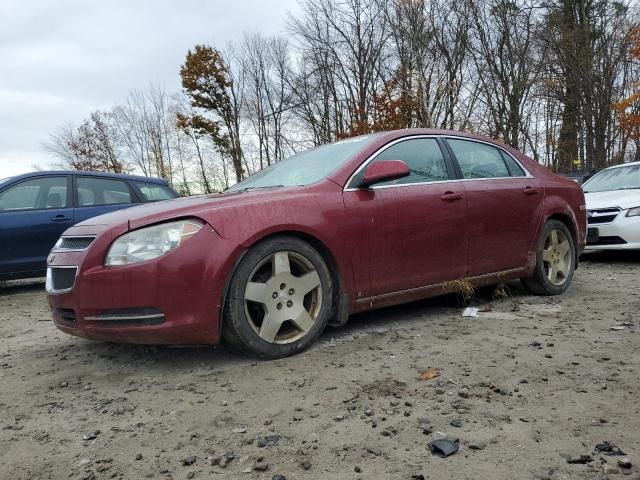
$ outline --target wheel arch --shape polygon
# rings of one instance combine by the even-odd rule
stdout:
[[[224,319],[224,312],[231,281],[241,261],[251,248],[260,243],[272,238],[281,237],[293,237],[304,241],[316,249],[326,263],[329,269],[332,281],[336,287],[333,294],[334,298],[333,305],[334,315],[338,308],[345,285],[343,277],[343,273],[338,262],[333,253],[327,245],[316,236],[304,231],[292,229],[267,232],[261,236],[253,237],[237,256],[226,278],[221,301],[220,318],[219,322],[221,331],[223,327]]]
[[[576,270],[578,267],[579,256],[578,253],[579,249],[578,238],[578,229],[573,217],[565,212],[556,212],[547,216],[544,223],[550,220],[555,220],[560,222],[564,224],[568,229],[572,236],[573,241],[574,245],[574,263]]]

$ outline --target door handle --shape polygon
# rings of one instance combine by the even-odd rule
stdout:
[[[523,192],[527,195],[533,195],[538,193],[538,189],[534,187],[528,186],[524,188]]]
[[[449,202],[455,201],[459,200],[463,198],[463,195],[460,193],[456,193],[449,191],[448,191],[441,195],[441,200]]]
[[[59,222],[70,221],[71,219],[71,218],[64,215],[57,215],[50,220],[54,222]]]

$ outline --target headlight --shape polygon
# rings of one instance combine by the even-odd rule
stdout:
[[[177,248],[200,230],[203,224],[196,220],[186,220],[161,224],[133,231],[123,235],[115,240],[111,246],[105,260],[105,266],[126,265],[151,260],[166,254]]]
[[[640,216],[640,207],[637,207],[629,209],[626,215],[627,217]]]

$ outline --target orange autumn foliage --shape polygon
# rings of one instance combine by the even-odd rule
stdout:
[[[628,97],[614,104],[614,108],[618,114],[620,129],[627,134],[633,139],[640,140],[640,82],[634,83],[634,92]],[[633,27],[629,34],[629,39],[631,44],[630,53],[634,60],[640,60],[640,26]]]
[[[376,132],[407,128],[411,127],[411,119],[412,113],[416,108],[416,101],[411,93],[402,88],[404,78],[402,72],[397,72],[384,86],[381,91],[373,93],[372,104],[367,120],[358,120],[361,116],[359,111],[352,111],[352,120],[346,132],[336,135],[340,139]]]

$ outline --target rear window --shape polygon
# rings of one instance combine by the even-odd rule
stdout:
[[[138,188],[143,197],[144,201],[149,202],[159,201],[171,199],[176,198],[176,194],[169,188],[165,185],[148,183],[144,182],[134,182]]]

